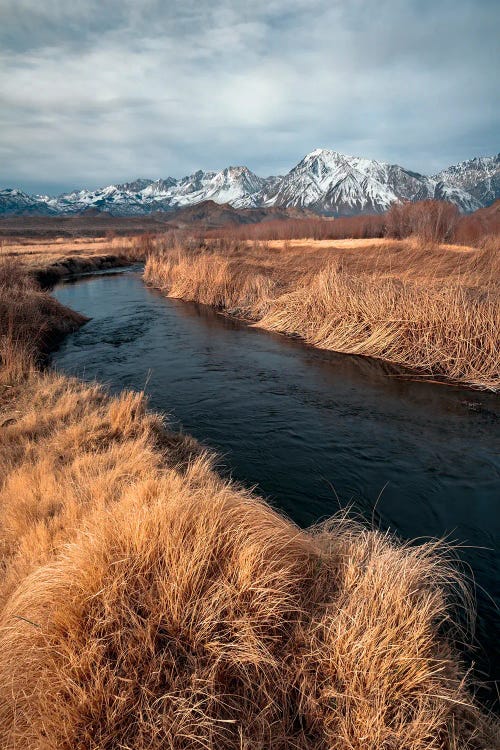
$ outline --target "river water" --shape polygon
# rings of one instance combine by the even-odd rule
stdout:
[[[498,397],[449,386],[409,381],[387,366],[367,359],[316,351],[296,341],[251,328],[194,304],[168,299],[143,284],[138,271],[87,277],[56,287],[54,297],[93,319],[65,340],[53,357],[54,365],[62,371],[106,383],[114,391],[124,388],[145,389],[152,406],[167,413],[172,425],[192,435],[222,455],[223,470],[258,491],[302,526],[328,517],[345,506],[380,529],[392,529],[405,539],[443,537],[461,546],[457,553],[473,580],[478,609],[475,658],[481,678],[500,679],[500,405]]]

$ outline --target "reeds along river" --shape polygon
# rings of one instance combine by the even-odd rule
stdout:
[[[316,522],[347,506],[371,523],[410,539],[442,536],[462,546],[457,552],[467,574],[473,577],[478,605],[477,653],[473,656],[488,679],[500,679],[500,613],[500,404],[496,396],[448,386],[408,381],[394,370],[367,359],[318,352],[292,340],[250,328],[192,304],[166,299],[143,285],[139,272],[89,277],[57,287],[54,294],[61,302],[93,318],[82,329],[68,337],[53,357],[55,366],[63,371],[107,383],[114,390],[129,388],[146,390],[152,407],[168,413],[171,422],[218,451],[223,469],[262,494],[302,526]]]

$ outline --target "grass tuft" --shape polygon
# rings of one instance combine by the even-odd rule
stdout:
[[[148,413],[140,393],[110,398],[100,388],[48,373],[31,376],[20,395],[3,407],[15,419],[5,427],[1,455],[0,547],[3,572],[0,585],[0,746],[6,750],[73,750],[129,748],[148,750],[296,748],[303,750],[362,750],[494,748],[494,729],[475,704],[453,645],[450,623],[460,581],[436,544],[409,546],[340,517],[304,532],[248,492],[215,475],[210,457],[186,443],[183,457],[168,447],[169,438],[157,416]]]
[[[171,296],[207,304],[247,319],[266,329],[299,336],[309,343],[324,349],[379,358],[407,367],[423,375],[447,379],[479,388],[497,390],[500,384],[500,254],[497,242],[489,241],[477,250],[428,245],[415,240],[387,241],[308,247],[305,243],[271,243],[266,247],[239,243],[223,249],[211,243],[198,250],[180,248],[149,256],[145,269],[145,280]]]

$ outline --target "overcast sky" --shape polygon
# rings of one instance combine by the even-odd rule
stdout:
[[[143,176],[181,176],[197,169],[218,169],[231,164],[245,164],[260,175],[285,173],[309,151],[320,146],[396,163],[429,174],[449,164],[472,156],[496,153],[499,148],[498,59],[499,13],[497,0],[163,0],[0,0],[0,185],[52,193],[83,186],[94,187]]]

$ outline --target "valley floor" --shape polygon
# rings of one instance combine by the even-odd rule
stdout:
[[[171,433],[159,415],[149,412],[142,394],[124,392],[113,399],[102,388],[36,368],[37,355],[50,341],[84,322],[39,289],[26,270],[9,262],[0,264],[0,582],[0,746],[6,750],[158,749],[261,750],[273,748],[313,750],[417,750],[494,749],[499,733],[475,703],[465,669],[456,654],[450,624],[462,586],[438,544],[410,546],[340,518],[304,532],[245,489],[218,477],[210,457],[192,439]]]
[[[139,235],[106,236],[92,237],[83,235],[70,238],[61,236],[52,238],[5,237],[0,244],[0,259],[16,259],[25,264],[35,268],[45,268],[49,265],[67,260],[72,257],[87,259],[108,255],[116,255],[135,260],[144,257],[144,252],[162,244],[162,235],[154,234],[145,239]],[[295,249],[305,252],[323,250],[335,253],[339,251],[395,247],[401,245],[400,241],[383,238],[369,238],[365,239],[311,239],[269,240],[262,244],[272,250]],[[463,245],[446,244],[443,248],[448,250],[466,253],[471,252],[473,248]],[[252,248],[256,243],[247,242],[248,247]],[[166,243],[169,235],[164,235]]]

